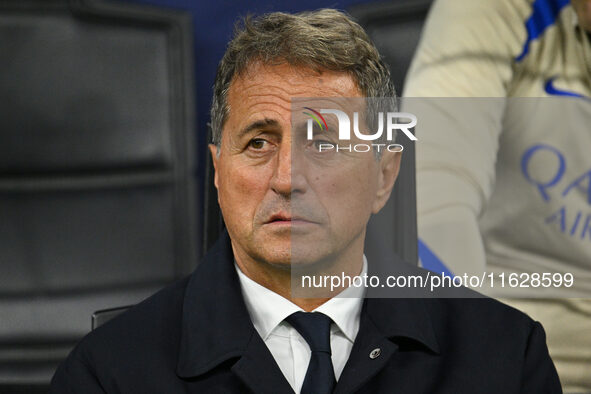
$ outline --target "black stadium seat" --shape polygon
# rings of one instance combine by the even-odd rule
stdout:
[[[6,0],[0,2],[0,392],[44,392],[58,362],[65,357],[75,342],[90,330],[90,314],[95,310],[136,303],[168,283],[192,271],[200,254],[201,226],[197,226],[201,213],[194,188],[194,92],[190,17],[181,13],[104,1]]]
[[[405,77],[419,40],[423,24],[432,0],[395,0],[388,2],[380,2],[360,4],[349,9],[349,13],[364,27],[389,66],[397,94],[401,94]],[[373,217],[369,223],[366,240],[366,254],[369,260],[383,253],[385,248],[396,253],[406,261],[413,264],[418,264],[418,250],[415,169],[415,144],[399,132],[397,142],[404,146],[400,172],[390,199],[380,214]]]
[[[405,77],[419,41],[426,17],[433,0],[392,0],[360,4],[347,10],[366,30],[390,67],[392,78],[396,88],[397,94],[401,95]]]

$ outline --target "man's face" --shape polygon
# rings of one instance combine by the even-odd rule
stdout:
[[[254,64],[242,75],[233,80],[228,93],[229,115],[224,126],[220,151],[211,146],[215,169],[215,184],[218,190],[218,198],[231,240],[236,259],[287,268],[292,263],[307,264],[335,260],[353,248],[362,248],[367,221],[372,212],[377,212],[386,203],[397,172],[399,155],[388,155],[378,162],[373,153],[342,154],[338,153],[320,154],[313,142],[306,140],[305,126],[306,118],[292,119],[292,98],[313,97],[362,97],[359,90],[349,74],[329,71],[318,72],[285,64],[273,66]]]
[[[591,0],[571,0],[573,7],[577,13],[578,21],[581,27],[588,32],[591,32]]]

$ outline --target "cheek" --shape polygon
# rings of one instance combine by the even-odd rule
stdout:
[[[251,166],[221,166],[219,176],[219,189],[220,203],[223,209],[232,209],[231,214],[237,215],[241,212],[248,215],[260,202],[268,187],[268,182],[264,172],[259,168],[255,168]]]
[[[357,167],[345,168],[335,168],[330,171],[323,171],[313,177],[314,184],[313,188],[327,210],[331,211],[335,214],[355,220],[354,216],[360,215],[364,217],[371,209],[376,190],[377,180],[375,174],[366,167],[361,168]]]

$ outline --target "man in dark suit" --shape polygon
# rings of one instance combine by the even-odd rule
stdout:
[[[561,393],[556,372],[546,349],[543,327],[516,310],[461,288],[438,298],[420,288],[411,293],[391,294],[391,298],[374,298],[373,289],[343,284],[330,288],[334,277],[362,279],[368,275],[425,278],[430,274],[388,255],[369,263],[363,254],[366,225],[371,214],[379,211],[387,201],[398,172],[401,153],[384,149],[345,149],[337,136],[334,117],[325,116],[314,108],[337,108],[343,112],[359,110],[364,97],[394,97],[394,91],[387,68],[363,30],[345,15],[332,9],[294,15],[276,13],[245,21],[245,27],[236,34],[218,68],[212,108],[214,139],[211,149],[219,200],[227,230],[190,277],[175,283],[86,336],[57,371],[52,382],[53,393],[333,393]],[[329,278],[329,286],[304,286],[301,280],[305,277]],[[349,143],[367,141],[356,133]],[[371,124],[371,118],[362,115],[361,125]]]

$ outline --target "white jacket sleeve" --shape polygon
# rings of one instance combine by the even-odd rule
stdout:
[[[417,111],[417,193],[419,237],[442,261],[455,274],[481,272],[485,266],[484,248],[477,221],[491,194],[495,179],[495,167],[504,110],[504,99],[509,93],[513,71],[514,58],[518,55],[526,35],[524,20],[531,7],[527,1],[493,0],[436,0],[430,12],[416,53],[406,80],[403,105],[410,112]]]

